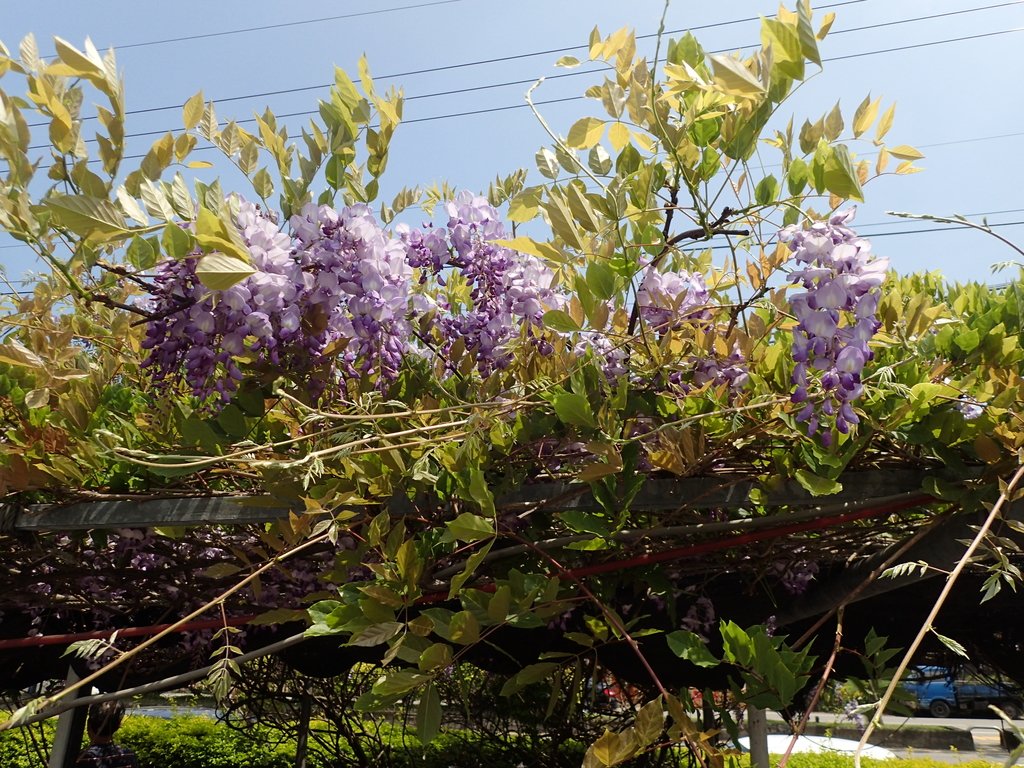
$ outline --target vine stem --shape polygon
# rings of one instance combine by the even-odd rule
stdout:
[[[538,549],[537,554],[549,562],[558,573],[560,578],[572,581],[577,587],[601,612],[607,622],[627,644],[646,672],[666,705],[672,696],[643,652],[637,642],[616,612],[612,610],[600,599],[593,592],[575,572],[566,568],[549,553]],[[698,745],[688,735],[684,735],[684,740],[702,768],[709,768],[709,763],[699,751]],[[531,542],[521,540],[525,545],[530,546]],[[680,723],[680,728],[685,727]]]
[[[904,655],[859,742],[854,755],[855,768],[861,768],[861,757],[864,748],[880,721],[886,707],[900,684],[903,675],[927,634],[932,630],[933,622],[946,601],[960,575],[1000,514],[1002,508],[1012,495],[1024,475],[1024,464],[1021,464],[1009,482],[1002,490],[998,499],[991,509],[984,522],[964,553],[948,576],[942,590],[908,650]]]
[[[785,768],[799,737],[803,732],[811,714],[814,710],[825,687],[832,671],[842,643],[844,605],[839,605],[836,614],[836,627],[834,643],[830,656],[827,661],[820,680],[795,730],[779,763],[778,768]]]
[[[556,145],[573,158],[579,169],[595,183],[604,193],[608,194],[608,188],[595,174],[578,159],[574,150],[568,147],[565,143],[550,127],[533,102],[533,92],[546,80],[542,76],[529,87],[524,97],[530,109],[542,127]]]
[[[173,632],[180,627],[195,619],[213,607],[221,605],[226,599],[259,577],[263,573],[287,559],[329,538],[329,533],[324,533],[269,560],[252,573],[234,584],[211,600],[135,647],[121,655],[91,674],[66,687],[53,696],[44,697],[38,709],[59,702],[75,690],[90,685],[101,676],[128,661]],[[21,725],[23,719],[18,713],[37,714],[29,711],[31,704],[18,710],[5,722],[0,724],[0,731]]]

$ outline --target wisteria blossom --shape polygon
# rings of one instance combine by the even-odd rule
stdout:
[[[685,271],[675,271],[660,272],[652,265],[647,268],[637,294],[637,302],[640,308],[640,317],[652,328],[660,331],[673,329],[686,320],[691,318],[708,304],[709,294],[702,276],[696,272],[692,274]]]
[[[846,434],[859,420],[851,405],[863,392],[861,373],[865,364],[874,357],[869,343],[880,326],[877,316],[880,288],[886,278],[888,259],[873,257],[869,241],[861,238],[846,225],[854,218],[855,209],[851,208],[802,229],[794,224],[780,231],[779,237],[793,252],[795,261],[803,266],[790,274],[790,281],[803,287],[804,291],[790,295],[790,306],[798,322],[793,332],[793,403],[807,403],[796,418],[806,423],[808,434],[820,433],[822,442],[827,445],[833,440],[832,428]],[[810,398],[809,389],[813,372],[820,372],[820,384],[825,396]]]
[[[367,379],[383,390],[396,379],[407,356],[423,352],[414,342],[413,321],[429,313],[435,314],[445,356],[460,339],[484,376],[508,366],[512,359],[512,342],[525,333],[544,355],[553,350],[540,332],[544,312],[564,306],[566,297],[555,289],[553,272],[536,257],[512,250],[495,242],[506,237],[503,221],[484,198],[465,195],[447,204],[447,228],[396,226],[395,237],[383,230],[366,204],[339,209],[308,204],[289,220],[292,236],[281,232],[273,221],[252,203],[240,202],[235,222],[247,246],[255,274],[223,291],[210,291],[195,273],[201,254],[163,264],[154,280],[159,287],[149,307],[155,318],[148,325],[145,347],[151,351],[145,363],[156,382],[181,378],[199,398],[229,400],[242,376],[238,360],[243,357],[302,376],[313,395],[326,387],[332,372],[343,378]],[[467,305],[453,307],[413,285],[418,270],[421,284],[433,278],[443,285],[453,272],[461,275],[470,291]]]
[[[296,238],[280,232],[275,223],[252,203],[240,202],[235,222],[248,248],[255,274],[223,291],[205,289],[195,274],[199,256],[162,265],[155,281],[161,288],[149,307],[156,317],[149,323],[144,346],[151,351],[145,363],[157,381],[180,375],[201,399],[216,395],[227,401],[241,378],[237,357],[255,355],[255,361],[303,375],[324,363],[324,354],[332,345],[338,349],[337,362],[346,376],[369,376],[383,386],[397,376],[408,335],[409,282],[412,273],[401,242],[385,234],[366,205],[353,206],[338,212],[325,206],[307,205],[290,220]],[[313,391],[325,383],[314,377],[307,379]]]
[[[550,354],[551,346],[533,331],[540,329],[544,311],[563,307],[567,298],[553,286],[554,273],[536,257],[515,251],[495,242],[508,236],[496,209],[485,198],[464,194],[446,204],[449,217],[446,233],[432,227],[422,231],[400,228],[399,233],[407,251],[408,263],[434,273],[442,283],[447,279],[441,271],[450,270],[461,275],[470,289],[470,303],[464,307],[453,307],[439,301],[439,329],[444,340],[442,354],[448,354],[460,338],[474,357],[479,371],[484,376],[508,366],[512,359],[511,343],[525,327],[527,335],[533,338],[543,354]]]

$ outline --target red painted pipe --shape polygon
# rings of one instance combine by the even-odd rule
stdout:
[[[790,534],[833,527],[852,521],[885,515],[922,505],[935,499],[926,495],[916,497],[888,504],[787,525],[740,535],[727,539],[720,539],[638,556],[633,558],[597,564],[570,570],[559,576],[565,580],[615,571],[727,549],[763,540],[770,540]]]
[[[563,580],[570,580],[598,574],[629,569],[735,547],[750,543],[778,538],[789,534],[829,528],[853,521],[886,515],[935,501],[931,496],[923,495],[888,504],[748,533],[725,539],[718,539],[624,559],[564,571],[558,575]],[[0,651],[24,647],[69,644],[80,640],[108,638],[113,630],[53,635],[0,640]],[[169,628],[171,623],[141,627],[132,627],[119,630],[118,635],[122,637],[151,636]],[[225,624],[220,618],[190,622],[177,628],[176,632],[217,628]],[[444,591],[425,595],[416,601],[417,604],[442,602],[449,599]],[[243,625],[250,622],[255,616],[228,618],[227,624],[231,626]],[[494,592],[494,584],[485,584],[475,588],[485,592]]]
[[[603,573],[625,570],[650,564],[689,557],[710,552],[733,548],[758,541],[775,539],[789,534],[829,528],[853,521],[886,515],[935,501],[933,497],[923,494],[911,498],[879,506],[858,510],[743,534],[726,539],[718,539],[624,559],[567,570],[557,574],[561,580],[571,580]],[[447,600],[447,592],[425,594],[417,603],[433,603]],[[492,583],[477,587],[480,591],[492,592],[496,589]]]
[[[56,645],[64,645],[83,640],[109,638],[116,630],[103,630],[87,632],[48,635],[0,640],[0,651],[25,647]],[[174,632],[180,632],[219,628],[225,625],[237,626],[249,623],[255,616],[229,617],[226,622],[222,619],[210,619],[193,621],[175,628]],[[173,624],[161,624],[139,627],[129,627],[117,630],[118,637],[138,637],[155,635],[173,626]]]

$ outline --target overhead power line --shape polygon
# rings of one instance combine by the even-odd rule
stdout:
[[[112,47],[116,50],[123,50],[203,39],[220,37],[268,30],[285,28],[383,14],[462,2],[464,0],[434,0],[430,2],[425,2],[388,8],[363,11],[331,16],[236,29],[154,40],[107,47]]]
[[[900,47],[833,57],[823,59],[823,63],[841,60],[962,41],[1011,33],[1022,30],[1018,29],[1000,30],[981,34],[908,45]],[[512,86],[533,84],[537,78],[528,78],[453,89],[404,97],[406,102],[411,101],[476,92]],[[1021,4],[1024,0],[1014,0],[998,4],[906,19],[897,20],[843,30],[835,33],[863,31],[879,27],[920,21],[976,11]],[[509,106],[459,112],[449,115],[405,120],[404,123],[410,124],[448,117],[461,117],[516,108],[524,105],[511,105]],[[267,92],[242,96],[230,97],[213,102],[215,103],[271,95],[276,95],[317,88],[329,87],[329,84],[289,90]],[[560,73],[547,76],[545,80],[551,80],[600,73],[605,70],[599,68]],[[162,129],[125,134],[125,138],[135,138],[162,135],[168,131]],[[138,114],[179,108],[180,105],[129,111],[125,114]],[[307,110],[302,112],[286,113],[276,117],[283,118],[316,115],[318,110]],[[234,121],[240,125],[255,122],[253,118]],[[721,53],[737,49],[731,48],[713,50],[711,53]],[[28,148],[32,150],[45,149],[49,145],[38,145]],[[44,126],[48,123],[33,123],[33,127]],[[96,139],[85,139],[90,143]],[[719,24],[726,24],[734,22],[722,22]]]
[[[589,45],[574,45],[453,64],[443,65],[375,76],[381,80],[387,80],[505,62],[535,57],[588,49]],[[225,97],[211,100],[218,104],[242,100],[317,90],[331,87],[332,83],[322,83],[309,86],[304,86]],[[676,34],[757,21],[760,17],[754,16],[707,24],[681,29],[664,31],[664,35]],[[126,111],[126,115],[144,114],[181,108],[182,103],[177,104],[145,108]],[[866,2],[868,0],[844,0],[830,4],[818,6],[819,10]],[[657,38],[657,32],[637,36],[637,40]],[[45,126],[49,123],[33,123],[29,127]],[[96,119],[93,115],[82,119],[87,120]]]

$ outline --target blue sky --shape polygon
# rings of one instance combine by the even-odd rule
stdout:
[[[277,115],[312,110],[330,82],[335,64],[354,72],[358,56],[365,51],[378,82],[402,86],[409,97],[534,78],[564,72],[553,68],[556,53],[396,77],[402,73],[585,44],[595,23],[605,32],[629,25],[642,34],[655,32],[663,5],[659,0],[515,0],[452,0],[414,8],[431,0],[318,3],[294,0],[286,5],[261,1],[141,3],[36,0],[5,3],[0,13],[3,41],[14,50],[23,34],[34,32],[44,54],[52,52],[53,34],[80,45],[87,35],[102,49],[114,45],[127,80],[127,109],[174,108],[129,115],[128,133],[181,129],[180,105],[201,87],[223,118],[245,119],[269,106]],[[1024,222],[1024,154],[1018,150],[1024,140],[1024,31],[872,55],[866,52],[1024,28],[1024,4],[994,0],[862,0],[833,8],[839,18],[821,49],[824,57],[852,57],[825,63],[824,71],[803,86],[780,116],[817,119],[839,99],[848,116],[867,93],[897,102],[896,121],[888,141],[922,148],[924,174],[880,179],[868,186],[857,220],[865,235],[914,230],[914,234],[875,237],[875,251],[891,258],[893,267],[902,272],[938,269],[952,279],[1000,282],[988,267],[1016,254],[987,235],[967,230],[922,233],[937,225],[890,218],[886,209],[940,214],[992,212],[989,223]],[[533,166],[533,154],[548,138],[527,108],[411,123],[400,127],[392,147],[384,191],[442,180],[473,190],[484,189],[495,174]],[[668,10],[668,30],[716,26],[694,32],[708,49],[738,49],[758,42],[758,21],[728,22],[775,13],[774,3],[758,0],[700,4],[675,0]],[[523,104],[524,84],[409,100],[404,111],[408,120]],[[579,96],[592,80],[585,75],[546,81],[536,94],[541,101]],[[564,133],[578,116],[595,111],[585,100],[543,106],[549,124]],[[14,277],[36,266],[27,250],[0,235],[0,261]],[[966,10],[976,11],[862,30],[855,28]],[[144,153],[157,134],[129,140],[129,153]],[[1024,226],[1005,226],[999,233],[1024,244]],[[232,34],[219,34],[243,28],[286,24],[275,28]],[[295,22],[347,14],[365,14],[309,24]],[[224,101],[237,96],[285,90],[284,94]],[[198,35],[211,36],[156,44],[146,43]],[[222,169],[198,172],[208,181]],[[286,120],[297,129],[303,117]],[[9,75],[0,85],[13,87]]]

